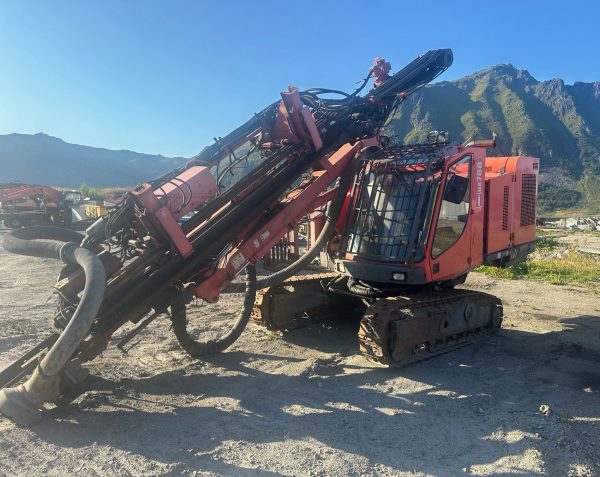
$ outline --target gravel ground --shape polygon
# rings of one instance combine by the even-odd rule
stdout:
[[[485,341],[403,369],[386,369],[370,363],[357,354],[356,321],[343,319],[316,323],[280,336],[251,323],[238,342],[227,352],[203,361],[194,361],[179,350],[165,319],[153,323],[126,355],[113,347],[88,365],[94,376],[89,390],[71,406],[25,430],[0,417],[0,475],[86,475],[149,476],[158,475],[295,476],[514,475],[587,476],[600,475],[600,303],[598,296],[584,290],[530,281],[504,281],[472,273],[465,286],[498,295],[505,303],[504,329]],[[0,369],[45,336],[54,304],[47,302],[59,265],[53,261],[13,256],[0,250]],[[202,312],[210,318],[225,317],[240,306],[242,297],[237,294]],[[539,412],[541,405],[548,405],[548,413]]]
[[[573,232],[569,230],[550,228],[538,229],[541,235],[553,239],[560,245],[566,248],[576,249],[580,247],[600,250],[600,236],[595,232]]]

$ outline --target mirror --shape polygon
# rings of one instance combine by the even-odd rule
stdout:
[[[454,204],[460,204],[464,199],[468,189],[469,185],[469,181],[468,177],[464,177],[456,174],[453,174],[448,180],[446,185],[446,189],[444,193],[444,200],[445,200]]]

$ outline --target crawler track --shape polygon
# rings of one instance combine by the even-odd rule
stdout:
[[[381,299],[369,307],[362,319],[358,335],[361,352],[370,359],[388,365],[405,365],[433,357],[457,349],[480,339],[501,326],[502,318],[502,305],[500,299],[488,294],[463,290],[449,290],[430,295],[419,295]]]
[[[502,325],[502,302],[490,294],[464,290],[442,290],[406,296],[379,299],[366,309],[362,315],[358,336],[361,353],[370,359],[386,365],[402,366],[443,354],[480,340]],[[255,320],[271,329],[293,329],[308,323],[311,318],[360,312],[364,311],[357,298],[324,292],[321,282],[336,278],[336,273],[296,276],[279,285],[258,291],[253,314]]]

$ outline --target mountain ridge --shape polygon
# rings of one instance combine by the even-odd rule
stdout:
[[[390,123],[389,129],[404,142],[419,142],[425,140],[428,131],[434,129],[449,131],[451,141],[465,140],[471,137],[490,137],[495,132],[498,136],[497,155],[524,153],[541,157],[548,167],[560,167],[576,178],[580,178],[584,173],[600,174],[600,81],[589,83],[578,81],[570,85],[558,78],[542,81],[536,80],[527,70],[519,69],[510,64],[500,64],[473,73],[457,80],[443,81],[427,86],[409,97],[400,107]]]
[[[148,154],[127,150],[115,150],[69,143],[59,138],[42,133],[31,134],[12,133],[0,136],[0,182],[17,181],[27,183],[39,183],[65,187],[78,187],[84,183],[93,187],[121,187],[132,186],[160,175],[182,164],[187,159],[179,157],[170,157]]]
[[[465,141],[470,138],[482,139],[497,134],[497,149],[489,152],[494,155],[528,154],[541,158],[541,204],[547,208],[583,206],[600,209],[600,81],[566,83],[560,78],[539,81],[526,70],[507,63],[489,67],[452,81],[440,81],[419,90],[402,103],[390,120],[386,133],[398,136],[401,142],[410,143],[424,142],[430,130],[448,130],[451,142]],[[0,136],[0,182],[36,182],[66,187],[77,187],[83,183],[96,187],[130,186],[153,178],[182,164],[186,159],[73,144],[43,133],[32,135],[15,133]]]
[[[501,64],[478,71],[459,79],[431,84],[413,94],[402,103],[388,124],[387,133],[398,136],[400,142],[412,143],[425,141],[428,132],[432,130],[448,131],[451,142],[465,141],[471,138],[482,139],[491,137],[493,133],[497,133],[497,149],[488,152],[494,155],[507,155],[524,154],[539,157],[541,173],[540,204],[547,209],[578,207],[600,211],[600,179],[600,81],[588,82],[577,81],[567,85],[560,77],[538,82],[527,70],[519,69],[510,64]]]

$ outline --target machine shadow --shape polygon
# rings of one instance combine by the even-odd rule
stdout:
[[[321,352],[349,355],[358,353],[358,344],[357,335],[360,323],[361,316],[357,313],[349,313],[347,316],[339,315],[307,323],[306,327],[288,331],[283,333],[282,339],[292,344],[305,348],[309,348]]]
[[[297,375],[278,374],[276,361],[290,362],[289,358],[239,351],[227,353],[210,358],[210,362],[221,369],[219,373],[191,374],[184,368],[159,374],[145,379],[97,380],[92,389],[92,399],[83,399],[77,408],[67,409],[64,420],[44,421],[35,425],[34,430],[41,439],[59,446],[80,447],[97,443],[174,465],[179,469],[197,468],[238,475],[280,475],[270,471],[268,463],[258,463],[256,469],[242,468],[213,459],[210,454],[226,441],[243,442],[248,447],[289,440],[309,440],[368,460],[370,465],[383,465],[406,471],[416,470],[435,475],[461,474],[463,468],[488,464],[531,447],[537,448],[546,462],[552,462],[553,446],[527,438],[516,442],[494,440],[489,437],[498,429],[498,422],[486,418],[486,409],[500,406],[515,418],[501,423],[503,432],[533,428],[545,417],[537,412],[540,396],[548,400],[564,386],[592,389],[597,403],[600,380],[599,362],[600,350],[582,344],[587,336],[600,334],[600,317],[580,316],[564,321],[571,330],[541,334],[506,329],[484,342],[404,368],[393,369],[347,364],[342,360],[316,361]],[[350,325],[321,324],[322,335],[316,338],[309,329],[295,330],[285,338],[298,344],[312,335],[320,350],[327,350],[354,327]],[[254,360],[274,360],[274,371],[268,373],[251,367]],[[577,422],[577,432],[591,431],[592,422]],[[590,408],[589,400],[572,403],[581,413]],[[442,451],[449,440],[455,445],[452,459]],[[557,475],[567,475],[568,468],[550,468]],[[306,361],[292,358],[292,364]],[[352,439],[359,435],[371,438]]]

